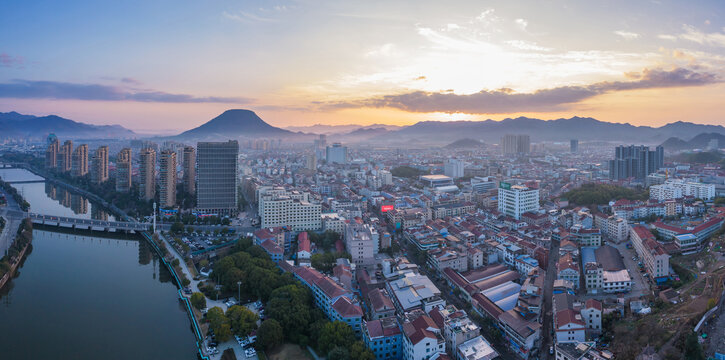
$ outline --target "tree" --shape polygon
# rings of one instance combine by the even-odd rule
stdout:
[[[208,310],[206,317],[209,323],[211,328],[216,332],[218,328],[227,321],[227,319],[223,311],[220,307],[215,306]]]
[[[203,293],[198,292],[194,292],[191,297],[191,305],[200,310],[206,307],[206,298]]]
[[[226,323],[219,326],[221,327],[216,330],[215,329],[215,334],[219,342],[225,342],[227,341],[231,338],[232,334],[230,326],[230,324]]]
[[[258,316],[244,306],[235,305],[227,309],[226,316],[229,321],[231,326],[234,330],[235,334],[241,336],[245,336],[252,332],[252,330],[256,329],[256,323],[258,319]]]
[[[318,347],[323,353],[327,353],[334,349],[335,347],[340,346],[346,349],[349,348],[355,339],[353,329],[347,324],[340,321],[333,322],[329,322],[323,327],[318,340]]]
[[[277,320],[284,330],[285,338],[297,343],[300,339],[300,336],[306,333],[310,324],[312,319],[311,312],[311,296],[309,290],[296,283],[275,289],[271,294],[266,309],[268,316],[273,319]]]
[[[183,232],[184,228],[184,227],[183,223],[176,221],[178,222],[175,222],[171,225],[170,232],[174,234],[179,234]]]
[[[362,341],[355,341],[350,348],[350,360],[375,360],[375,355],[370,349],[366,347]]]
[[[279,322],[273,319],[268,319],[263,321],[259,328],[257,332],[257,345],[261,347],[261,349],[266,350],[271,350],[282,344],[284,340],[284,335],[282,327]]]
[[[693,332],[689,332],[685,340],[684,353],[685,356],[684,359],[689,360],[704,360],[705,356],[702,348],[698,341],[697,334]]]
[[[349,360],[350,356],[349,352],[346,348],[339,346],[337,346],[328,352],[327,360]]]

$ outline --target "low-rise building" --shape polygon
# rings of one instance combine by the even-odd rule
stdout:
[[[441,330],[429,316],[420,314],[413,320],[406,319],[403,325],[403,352],[405,360],[425,360],[438,353],[445,354],[445,342]]]
[[[669,260],[670,256],[664,248],[664,246],[658,242],[653,234],[645,227],[641,225],[636,225],[632,227],[631,236],[632,244],[645,266],[645,268],[652,278],[657,281],[663,281],[669,278]]]
[[[376,360],[394,360],[401,359],[403,355],[402,342],[402,333],[396,317],[389,317],[387,318],[372,320],[363,323],[363,340],[365,344],[375,355]]]

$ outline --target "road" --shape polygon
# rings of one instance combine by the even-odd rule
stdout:
[[[0,257],[4,256],[12,243],[23,218],[18,216],[18,213],[23,214],[19,207],[19,206],[11,196],[2,189],[0,187],[0,193],[4,195],[7,201],[7,205],[0,208],[0,214],[6,221],[5,226],[0,234]]]
[[[553,240],[551,242],[548,262],[546,271],[543,295],[542,322],[542,338],[540,355],[544,360],[554,356],[549,354],[549,347],[553,345],[553,338],[552,334],[553,330],[553,315],[552,311],[553,291],[553,284],[556,279],[556,264],[559,259],[559,241]]]

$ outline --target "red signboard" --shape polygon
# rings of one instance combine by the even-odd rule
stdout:
[[[381,212],[387,212],[394,209],[394,205],[385,205],[381,206]]]

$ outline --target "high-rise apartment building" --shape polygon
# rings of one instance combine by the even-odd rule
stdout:
[[[339,143],[335,143],[326,148],[326,160],[328,164],[336,163],[339,164],[346,164],[348,155],[347,147],[343,146]]]
[[[658,145],[654,151],[647,146],[638,146],[632,145],[630,146],[619,146],[615,148],[615,158],[609,161],[609,171],[610,179],[616,180],[628,178],[644,179],[650,174],[654,173],[660,168],[664,166],[664,148]]]
[[[81,144],[73,151],[72,158],[72,167],[71,172],[72,176],[77,177],[85,176],[88,172],[88,144]]]
[[[539,189],[533,189],[523,185],[512,185],[502,181],[499,185],[498,194],[498,211],[515,219],[520,220],[522,213],[538,211],[539,207]]]
[[[56,169],[58,165],[58,157],[60,146],[59,140],[57,138],[54,134],[49,134],[47,141],[47,146],[45,156],[45,165],[46,169]]]
[[[129,192],[132,185],[132,150],[129,148],[123,148],[118,154],[116,160],[116,192]]]
[[[72,140],[66,140],[60,148],[58,159],[58,170],[62,172],[70,172],[72,167],[73,144]]]
[[[163,208],[173,208],[176,204],[177,162],[176,152],[172,150],[165,150],[161,152],[160,159],[160,206]]]
[[[156,182],[155,170],[156,162],[156,153],[154,149],[150,148],[145,148],[140,151],[139,172],[139,197],[146,200],[151,200],[155,198]]]
[[[194,195],[196,192],[196,149],[191,146],[186,146],[183,150],[183,180],[184,190],[189,194]]]
[[[576,153],[578,152],[578,148],[579,142],[577,139],[571,139],[570,142],[570,152],[572,153]]]
[[[91,169],[91,178],[92,182],[99,184],[104,182],[108,180],[109,176],[108,171],[108,146],[99,146],[96,150],[92,158]]]
[[[527,154],[530,153],[530,139],[529,135],[520,134],[516,135],[512,134],[507,134],[502,138],[501,143],[503,154],[506,155]]]
[[[464,164],[463,160],[457,159],[447,159],[444,165],[444,174],[454,179],[459,178],[464,176]]]
[[[237,174],[239,145],[237,140],[225,142],[201,142],[197,144],[197,207],[198,211],[209,214],[228,215],[235,214],[237,209]]]
[[[315,171],[317,168],[317,157],[315,153],[306,155],[306,169],[311,171]]]

